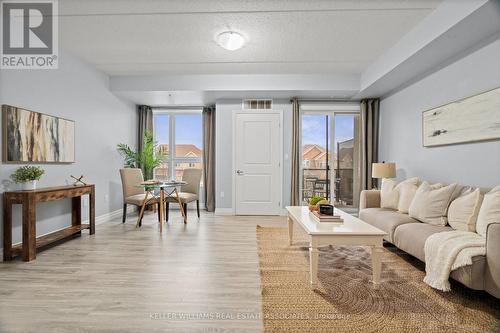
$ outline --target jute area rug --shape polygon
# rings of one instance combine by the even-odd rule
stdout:
[[[500,301],[483,292],[472,291],[458,283],[452,283],[452,291],[447,293],[434,290],[423,282],[424,272],[422,263],[394,247],[385,247],[382,270],[382,283],[377,287],[371,283],[371,261],[370,250],[364,247],[342,246],[321,248],[319,259],[319,288],[315,291],[311,290],[309,284],[309,256],[305,233],[298,228],[294,231],[294,245],[288,246],[287,228],[265,228],[257,226],[258,250],[260,265],[264,328],[268,332],[500,332]]]

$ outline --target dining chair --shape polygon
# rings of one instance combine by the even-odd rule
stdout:
[[[123,212],[122,223],[125,223],[126,219],[127,209],[127,205],[129,204],[141,207],[144,201],[146,192],[143,187],[136,186],[141,184],[144,180],[143,174],[141,168],[125,168],[120,170],[120,174],[122,183],[123,199]],[[152,197],[148,199],[147,205],[157,203],[158,205],[158,219],[160,219],[160,204],[158,198]]]
[[[188,184],[181,186],[181,190],[179,193],[179,198],[183,206],[185,215],[187,216],[187,204],[191,202],[196,201],[197,214],[198,218],[200,217],[199,198],[200,184],[201,180],[202,170],[195,168],[188,168],[183,171],[182,181],[184,181]],[[169,202],[177,202],[176,198],[170,197],[166,201],[166,216],[167,222],[169,215]]]

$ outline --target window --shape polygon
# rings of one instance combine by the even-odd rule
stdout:
[[[172,179],[181,180],[185,168],[198,168],[202,169],[202,116],[201,111],[174,111],[154,110],[154,131],[155,139],[158,143],[158,150],[166,153],[167,157],[163,164],[155,169],[155,179],[166,180]],[[168,148],[176,147],[172,150]]]

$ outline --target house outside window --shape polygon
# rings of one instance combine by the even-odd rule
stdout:
[[[164,180],[181,180],[185,169],[188,168],[197,168],[202,169],[202,156],[203,152],[202,141],[202,117],[201,110],[188,110],[190,111],[154,109],[154,137],[158,144],[158,152],[168,155],[163,164],[156,168],[154,173],[155,179]],[[176,147],[172,151],[170,147]]]

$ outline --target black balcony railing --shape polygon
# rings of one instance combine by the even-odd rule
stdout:
[[[310,168],[304,168],[302,172],[302,198],[304,203],[307,203],[312,196],[321,196],[329,199],[338,205],[347,206],[352,206],[353,202],[353,169],[333,169],[334,180],[333,193],[331,193],[331,187],[329,183],[332,176],[326,169]]]

